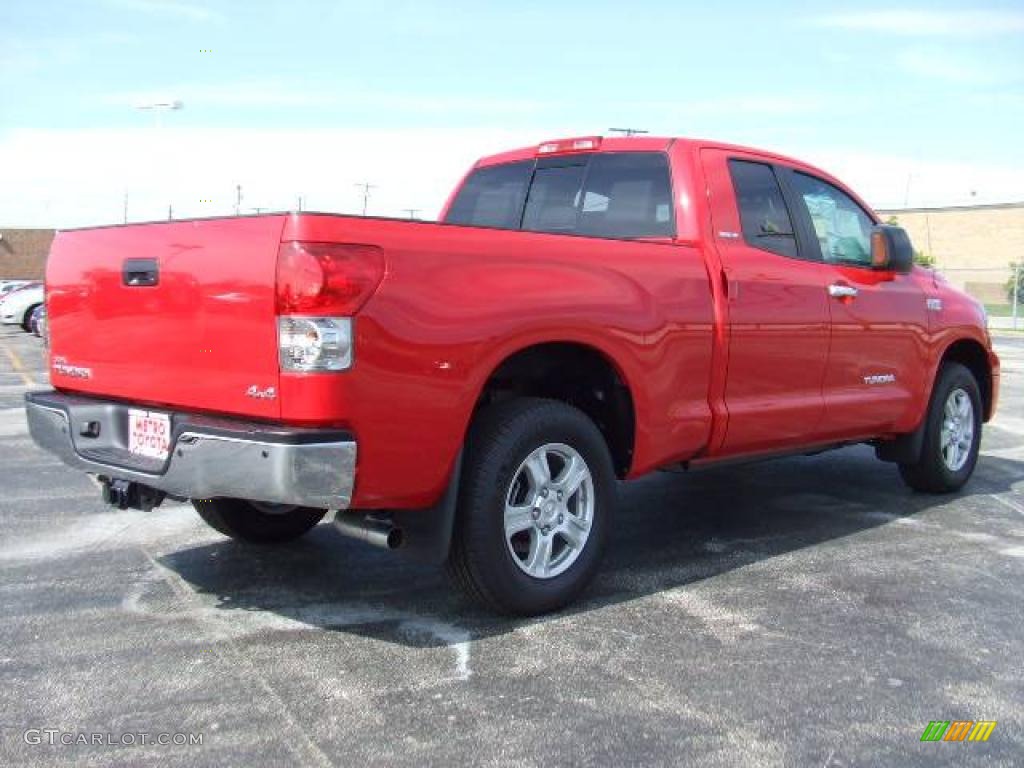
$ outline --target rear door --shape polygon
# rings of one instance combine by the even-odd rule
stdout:
[[[928,391],[924,381],[927,370],[927,313],[924,293],[911,275],[871,268],[870,235],[876,219],[850,195],[831,182],[798,169],[784,169],[800,226],[805,228],[828,273],[827,284],[832,340],[824,386],[825,408],[823,431],[831,438],[854,438],[887,432],[914,411],[920,392]]]
[[[701,155],[710,193],[714,242],[720,256],[728,291],[729,347],[725,397],[729,423],[723,443],[717,451],[720,455],[771,450],[818,440],[824,409],[823,388],[829,345],[829,316],[826,289],[831,270],[807,250],[805,239],[799,236],[774,167],[759,157],[729,150],[703,149]]]
[[[186,221],[68,231],[57,234],[46,266],[51,340],[51,381],[56,388],[155,405],[272,418],[278,417],[280,409],[276,393],[279,383],[275,298],[276,262],[284,216],[265,216]]]

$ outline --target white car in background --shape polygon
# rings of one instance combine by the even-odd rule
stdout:
[[[20,324],[24,330],[29,331],[29,321],[33,310],[38,306],[44,303],[44,285],[40,282],[32,282],[4,294],[0,300],[0,322],[6,325]]]
[[[8,293],[32,282],[29,280],[0,280],[0,297],[2,297]]]

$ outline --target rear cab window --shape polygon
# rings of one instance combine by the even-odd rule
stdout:
[[[675,235],[670,172],[667,155],[662,152],[610,152],[545,157],[538,160],[482,168],[472,172],[456,197],[445,219],[447,223],[617,239],[669,238]]]
[[[446,222],[468,226],[519,229],[523,205],[534,168],[533,160],[492,166],[476,169],[465,180],[446,217]]]

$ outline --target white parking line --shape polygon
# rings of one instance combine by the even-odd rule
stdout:
[[[10,437],[23,435],[28,433],[28,428],[24,410],[21,406],[14,408],[0,409],[0,437]]]
[[[1018,513],[1024,516],[1024,508],[1016,503],[996,494],[989,494],[991,498],[995,500],[1001,504]]]

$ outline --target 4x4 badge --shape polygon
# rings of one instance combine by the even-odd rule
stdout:
[[[271,400],[276,398],[276,389],[273,387],[268,387],[264,389],[260,389],[257,385],[254,384],[247,389],[246,394],[249,397],[257,399],[266,399]]]

